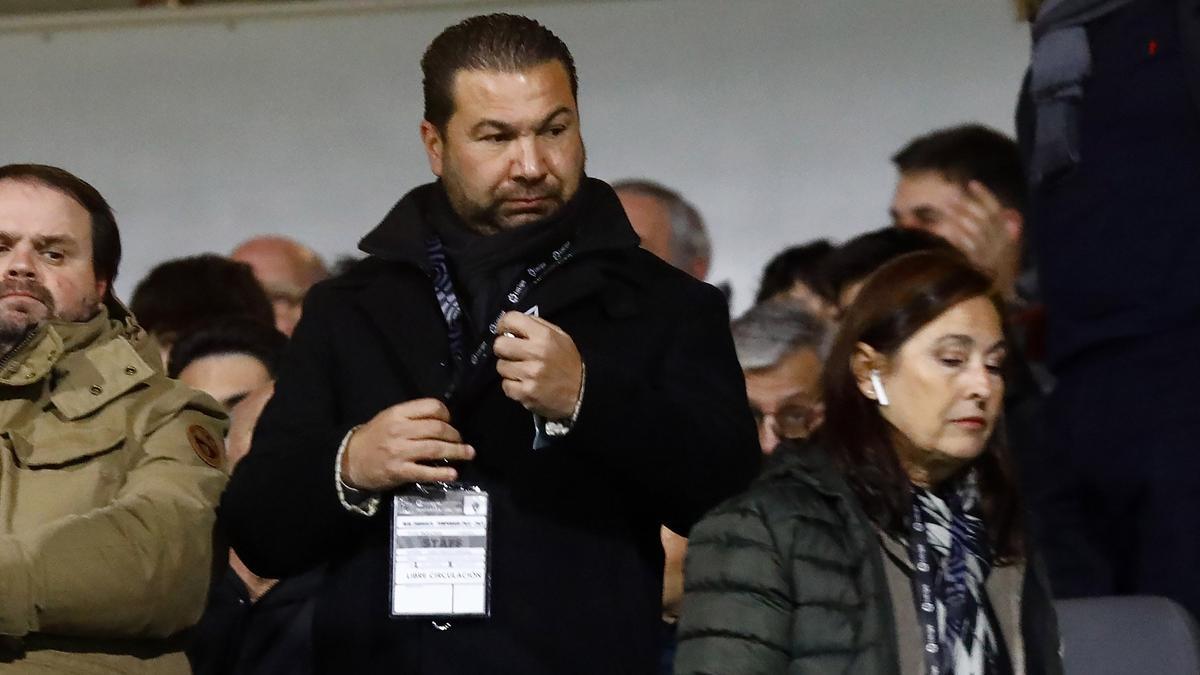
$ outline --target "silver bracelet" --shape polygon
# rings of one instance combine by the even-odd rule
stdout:
[[[576,404],[570,416],[564,420],[552,421],[546,421],[544,429],[547,435],[551,437],[561,437],[566,435],[570,432],[577,420],[580,414],[586,383],[586,364],[581,364],[581,382]]]
[[[366,491],[356,489],[346,484],[342,477],[342,461],[352,436],[363,425],[359,425],[350,429],[339,446],[335,459],[335,485],[339,501],[344,508],[353,513],[369,517],[377,513],[380,502],[378,495],[371,494]]]

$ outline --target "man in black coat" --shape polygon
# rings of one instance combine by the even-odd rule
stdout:
[[[253,572],[281,578],[327,562],[330,577],[316,608],[314,637],[318,673],[649,673],[655,671],[662,564],[659,525],[684,534],[707,509],[743,487],[755,473],[759,453],[721,294],[643,251],[611,188],[584,175],[574,64],[564,44],[540,24],[522,17],[491,15],[467,20],[444,31],[424,54],[426,112],[421,135],[437,182],[411,191],[360,245],[371,256],[346,274],[313,288],[248,456],[237,468],[221,507],[232,544]],[[421,500],[414,482],[455,481],[485,490],[489,497],[490,616],[396,617],[392,578],[394,499]]]

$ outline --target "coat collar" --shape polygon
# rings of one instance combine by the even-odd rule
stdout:
[[[407,193],[391,210],[380,223],[359,242],[359,249],[366,253],[388,261],[410,264],[429,274],[426,241],[433,231],[428,217],[435,199],[444,199],[441,184],[436,182],[420,186]],[[639,242],[614,191],[605,182],[585,176],[577,193],[570,203],[563,208],[564,216],[575,221],[570,229],[577,257],[599,251],[637,247]]]
[[[393,350],[421,394],[440,397],[450,386],[449,352],[447,330],[431,284],[426,241],[433,231],[428,215],[433,199],[444,199],[436,182],[410,190],[393,208],[381,223],[362,239],[359,248],[378,260],[358,295],[358,302]],[[563,211],[574,221],[570,228],[575,257],[556,271],[531,296],[541,315],[552,321],[555,313],[572,304],[602,291],[613,279],[625,276],[620,264],[613,263],[613,254],[635,250],[639,242],[614,191],[604,182],[586,177],[577,195]],[[629,313],[628,304],[619,293],[606,303],[609,313]],[[470,393],[484,389],[491,379],[480,377]]]
[[[155,346],[121,303],[113,298],[104,303],[95,316],[84,322],[50,321],[38,327],[12,352],[0,362],[0,385],[23,386],[39,381],[47,375],[68,355],[85,350],[90,346],[103,340],[118,337],[125,337],[143,360],[150,355],[149,363],[153,363],[159,358]]]
[[[112,317],[107,303],[92,319],[84,322],[51,321],[41,326],[0,366],[0,385],[22,387],[48,380],[50,385],[44,390],[52,403],[66,419],[76,419],[92,413],[161,371],[157,347],[127,313],[118,319]]]

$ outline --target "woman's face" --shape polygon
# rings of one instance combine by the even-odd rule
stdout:
[[[890,405],[880,407],[881,414],[902,436],[897,444],[901,461],[912,476],[914,466],[929,473],[942,473],[933,467],[955,468],[980,456],[992,432],[1002,406],[1004,383],[1001,375],[1006,353],[1000,318],[993,303],[985,297],[976,297],[956,304],[912,335],[888,361],[879,374]],[[868,381],[864,390],[874,397]]]

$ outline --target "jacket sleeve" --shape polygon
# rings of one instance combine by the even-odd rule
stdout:
[[[587,369],[586,387],[578,420],[568,437],[573,448],[588,452],[626,477],[638,496],[655,498],[660,522],[683,536],[703,514],[724,499],[744,489],[757,473],[761,454],[746,397],[745,382],[734,351],[725,299],[714,286],[689,283],[690,296],[675,305],[662,319],[668,326],[660,365],[649,373],[636,369],[622,355],[622,345],[605,345],[606,349],[581,350]]]
[[[335,487],[335,459],[339,445],[353,424],[342,422],[334,379],[338,367],[332,332],[341,322],[339,303],[319,284],[307,296],[303,316],[282,358],[275,390],[255,429],[251,451],[236,467],[222,501],[218,517],[233,549],[252,571],[264,577],[279,578],[303,572],[346,550],[361,533],[379,520],[352,513],[341,505]]]
[[[789,650],[793,603],[788,572],[781,554],[760,508],[749,499],[739,499],[718,508],[696,526],[689,541],[685,574],[685,593],[677,636],[675,671],[678,675],[761,675],[786,673],[790,662]]]
[[[225,481],[224,472],[201,461],[190,438],[210,442],[202,449],[219,465],[226,418],[211,401],[173,384],[166,396],[186,405],[164,412],[160,400],[143,419],[142,451],[112,502],[88,512],[64,517],[17,534],[0,535],[0,634],[23,635],[32,632],[116,638],[169,636],[195,623],[204,607],[212,569],[214,508]]]

